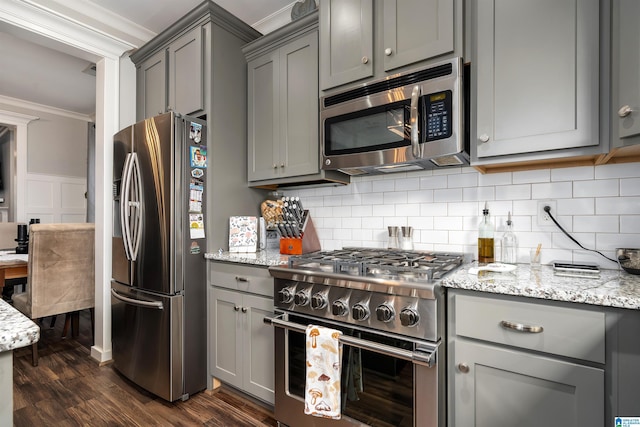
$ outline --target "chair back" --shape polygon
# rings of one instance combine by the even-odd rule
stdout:
[[[64,223],[62,224],[34,224],[30,227],[28,265],[28,278],[26,294],[27,315],[33,319],[91,308],[95,306],[95,223]],[[15,301],[16,308],[20,309]]]
[[[25,223],[11,222],[0,222],[0,249],[15,249],[18,244],[16,241],[18,224],[23,224]]]

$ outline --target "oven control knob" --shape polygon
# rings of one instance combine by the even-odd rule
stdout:
[[[297,306],[305,306],[309,303],[309,299],[308,294],[306,291],[297,291],[294,297],[294,301]]]
[[[294,296],[290,288],[283,288],[278,292],[279,298],[280,303],[283,303],[288,304],[292,302],[294,298]]]
[[[338,300],[339,301],[334,301],[332,304],[331,311],[334,316],[346,316],[348,312],[348,307],[346,303],[342,301]]]
[[[405,326],[414,326],[418,324],[419,318],[419,314],[414,309],[410,308],[404,308],[400,313],[399,317],[402,325]]]
[[[387,304],[381,304],[383,305],[379,305],[376,309],[376,316],[378,321],[385,322],[389,322],[393,320],[395,316],[395,313],[393,307]]]
[[[327,304],[327,298],[322,293],[318,292],[312,296],[310,304],[311,304],[311,308],[317,310],[323,309]]]
[[[369,315],[369,310],[367,306],[365,304],[361,303],[356,303],[352,308],[352,316],[355,320],[359,321],[363,321],[368,319]]]

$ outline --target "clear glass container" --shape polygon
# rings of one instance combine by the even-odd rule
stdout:
[[[512,264],[517,264],[517,238],[513,230],[513,226],[511,218],[511,212],[508,213],[507,227],[505,232],[502,237],[501,242],[501,248],[502,252],[501,261],[505,263]]]
[[[494,238],[495,228],[489,212],[488,205],[486,202],[483,211],[483,216],[478,228],[478,263],[491,263],[495,261],[494,250]]]

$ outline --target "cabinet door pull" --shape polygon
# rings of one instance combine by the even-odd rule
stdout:
[[[248,310],[247,307],[242,307],[241,311],[244,313],[247,313]]]
[[[246,277],[237,276],[235,277],[236,281],[241,282],[249,282],[249,279],[245,278]]]
[[[469,371],[469,367],[467,363],[462,362],[457,365],[458,370],[462,373],[468,373]]]
[[[618,111],[618,116],[621,118],[627,117],[629,115],[634,111],[629,105],[623,105]]]
[[[240,309],[240,307],[238,306],[234,306],[234,311],[239,311]]]
[[[525,325],[520,323],[516,323],[504,320],[499,323],[503,328],[516,330],[522,332],[535,333],[539,333],[543,332],[543,326],[535,326]]]

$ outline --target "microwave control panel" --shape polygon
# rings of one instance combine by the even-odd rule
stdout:
[[[448,90],[440,92],[429,94],[422,97],[424,117],[424,132],[427,137],[422,139],[427,142],[448,138],[452,135],[452,92]]]

